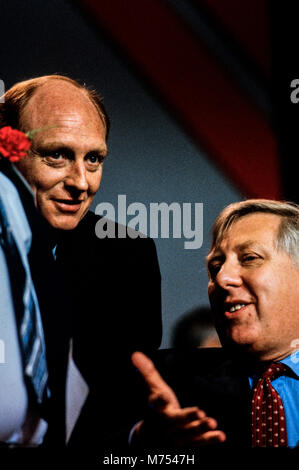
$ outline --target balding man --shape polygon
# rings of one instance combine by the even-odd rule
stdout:
[[[124,379],[129,383],[133,374],[129,358],[132,351],[139,349],[149,351],[159,347],[161,335],[160,275],[154,242],[147,238],[96,238],[95,227],[100,217],[88,210],[101,182],[104,160],[107,153],[107,139],[109,128],[109,120],[101,98],[97,93],[64,76],[52,75],[29,80],[17,84],[7,91],[0,106],[0,126],[9,125],[24,132],[36,130],[28,155],[16,164],[16,168],[1,168],[18,187],[23,203],[28,197],[27,184],[33,194],[36,208],[44,219],[44,233],[50,244],[65,285],[65,294],[69,296],[72,304],[72,340],[73,356],[78,367],[89,387],[89,396],[72,437],[74,445],[97,445],[129,421],[133,396],[128,390],[119,409],[114,406],[118,398],[118,386]],[[41,302],[52,294],[51,285],[41,285],[40,274],[43,266],[33,252],[31,263],[32,273]],[[33,241],[38,238],[39,234],[33,232]],[[49,341],[55,343],[55,333]],[[56,298],[55,302],[60,305],[61,299]]]

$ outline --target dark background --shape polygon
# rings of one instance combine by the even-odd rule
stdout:
[[[299,104],[290,103],[291,81],[299,76],[297,17],[299,8],[293,2],[218,0],[98,0],[67,1],[63,0],[1,0],[0,59],[0,76],[6,89],[18,81],[40,75],[56,73],[65,74],[97,89],[102,95],[112,122],[108,158],[104,167],[104,177],[93,208],[100,202],[110,202],[117,206],[117,194],[127,195],[127,203],[142,202],[148,207],[150,202],[200,202],[204,204],[203,245],[199,250],[185,250],[183,239],[156,239],[162,276],[163,314],[164,331],[163,346],[169,346],[173,327],[179,317],[192,308],[207,305],[205,259],[210,243],[210,224],[226,204],[247,197],[265,197],[290,199],[298,202],[297,151]]]

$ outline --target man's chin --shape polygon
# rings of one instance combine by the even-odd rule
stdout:
[[[82,218],[76,217],[69,216],[65,217],[52,218],[48,219],[47,217],[48,224],[55,229],[59,230],[63,230],[66,231],[75,229],[79,223],[81,219]]]
[[[253,335],[240,331],[233,331],[226,332],[221,335],[220,334],[220,338],[222,345],[230,349],[237,349],[246,351],[250,352],[250,351],[254,352],[254,346],[256,339]]]
[[[256,338],[255,342],[252,337],[227,337],[221,341],[223,347],[228,351],[235,357],[244,358],[244,357],[251,358],[251,360],[268,360],[268,357],[264,355],[266,352],[263,344],[261,344]]]

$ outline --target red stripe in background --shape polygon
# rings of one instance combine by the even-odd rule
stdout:
[[[146,75],[164,97],[195,139],[227,174],[246,197],[259,197],[280,198],[282,194],[276,140],[264,116],[236,85],[230,77],[199,40],[191,33],[174,13],[160,0],[132,0],[128,1],[118,0],[100,0],[81,0],[81,2],[98,21],[101,26],[121,45],[122,49]]]
[[[271,69],[271,55],[270,32],[269,7],[269,0],[212,0],[195,0],[199,7],[206,4],[217,17],[230,33],[243,47],[249,55],[263,70],[268,75],[270,75]]]

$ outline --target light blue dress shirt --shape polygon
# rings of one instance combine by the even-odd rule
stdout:
[[[24,380],[22,361],[14,312],[14,306],[10,288],[9,275],[5,257],[0,244],[0,338],[3,351],[0,360],[0,417],[0,441],[23,443],[29,436],[29,441],[34,444],[40,443],[48,425],[42,420],[37,433],[33,436],[25,435],[22,430],[28,410],[28,400],[27,391]],[[2,202],[9,220],[9,224],[14,236],[27,277],[31,279],[29,265],[27,257],[31,244],[31,231],[18,194],[14,186],[8,178],[0,172],[0,193]],[[32,295],[38,317],[38,322],[41,322],[39,307],[35,291],[32,285]]]
[[[297,351],[280,361],[278,361],[288,366],[294,373],[294,377],[283,375],[271,381],[273,387],[280,396],[283,404],[285,413],[288,444],[290,448],[296,447],[299,443],[299,351]],[[249,377],[250,387],[253,388],[254,381],[254,377]]]

